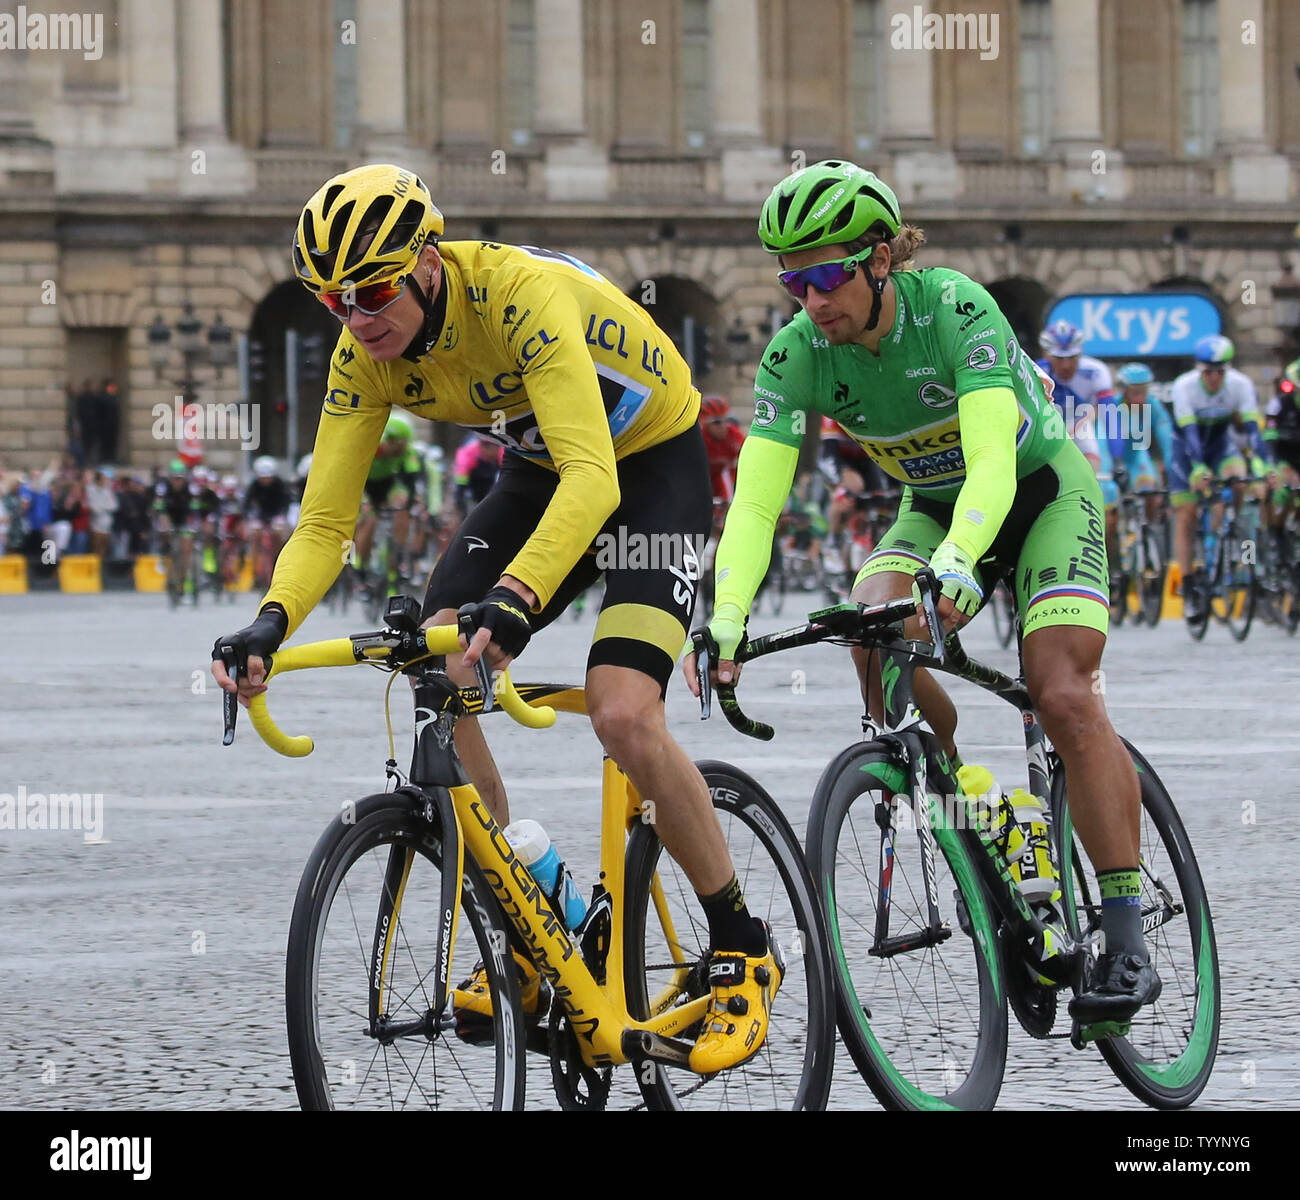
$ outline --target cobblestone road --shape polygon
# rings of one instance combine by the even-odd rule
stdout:
[[[288,678],[273,687],[273,709],[286,729],[313,733],[318,751],[299,762],[274,757],[243,724],[234,749],[221,748],[219,694],[206,678],[212,638],[244,623],[251,605],[170,613],[158,596],[94,596],[39,595],[0,600],[9,635],[0,669],[4,721],[0,793],[98,792],[104,797],[102,838],[68,830],[0,830],[0,972],[6,996],[0,1023],[0,1106],[38,1108],[286,1108],[295,1104],[282,1015],[285,936],[299,874],[319,833],[343,801],[380,789],[385,755],[379,675],[331,672]],[[1112,637],[1105,662],[1107,702],[1115,724],[1153,761],[1181,809],[1210,892],[1222,965],[1223,1023],[1217,1070],[1200,1103],[1205,1108],[1292,1107],[1300,1100],[1299,967],[1280,939],[1299,905],[1296,807],[1300,799],[1300,644],[1263,625],[1240,647],[1219,627],[1197,646],[1176,622],[1154,631],[1123,628]],[[811,792],[826,761],[856,736],[859,707],[847,653],[821,647],[753,665],[743,693],[748,708],[779,727],[772,744],[748,743],[717,720],[702,726],[680,680],[670,694],[671,726],[693,755],[734,759],[766,785],[803,835]],[[499,727],[492,737],[516,813],[542,819],[583,882],[596,874],[600,758],[591,729],[568,717],[544,735]],[[1140,1108],[1095,1053],[1026,1039],[1014,1025],[1001,1104],[1005,1107]],[[963,756],[989,765],[1008,787],[1021,780],[1023,762],[1018,719],[1004,704],[957,683]],[[522,679],[578,679],[592,621],[566,619],[532,644],[517,675]],[[830,1102],[835,1107],[875,1107],[842,1051]],[[972,654],[1011,667],[982,617],[964,639]],[[310,619],[300,639],[354,632],[366,623],[319,614]],[[544,1103],[545,1063],[535,1061],[532,1094]],[[794,622],[785,620],[758,619],[759,632]]]

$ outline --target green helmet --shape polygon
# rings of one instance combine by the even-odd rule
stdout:
[[[413,437],[413,428],[405,416],[398,414],[392,414],[389,419],[384,430],[384,439],[410,442]]]
[[[893,237],[901,228],[901,215],[895,193],[871,172],[843,160],[824,160],[788,175],[772,191],[763,206],[758,225],[759,237],[768,253],[781,254],[836,243],[849,243],[873,231]]]

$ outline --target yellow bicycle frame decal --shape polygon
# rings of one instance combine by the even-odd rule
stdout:
[[[642,805],[624,775],[612,762],[605,760],[602,823],[602,881],[610,895],[614,915],[604,989],[596,983],[565,928],[523,863],[519,860],[472,784],[450,789],[470,856],[476,861],[540,971],[564,1005],[584,1059],[592,1067],[627,1063],[620,1040],[626,1029],[646,1029],[665,1037],[676,1036],[703,1018],[710,999],[705,995],[641,1021],[632,1019],[627,1011],[623,969],[624,844],[629,822],[641,819]],[[655,907],[676,957],[681,953],[684,965],[677,982],[684,978],[689,966],[672,929],[662,891],[655,880]],[[653,998],[660,1008],[668,1006],[680,990]]]

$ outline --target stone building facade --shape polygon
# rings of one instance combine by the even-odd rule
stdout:
[[[1212,296],[1245,364],[1262,382],[1275,372],[1296,332],[1281,322],[1271,288],[1288,281],[1300,203],[1300,4],[1271,0],[515,0],[98,0],[102,38],[70,45],[71,23],[0,23],[0,466],[42,466],[66,446],[66,385],[111,376],[124,385],[119,460],[142,466],[167,461],[176,443],[158,435],[155,408],[177,395],[180,367],[154,370],[146,330],[157,314],[173,326],[187,303],[207,326],[217,316],[262,347],[267,366],[248,397],[260,406],[262,451],[310,449],[322,364],[304,361],[296,438],[283,411],[283,332],[333,337],[332,319],[290,281],[287,247],[299,207],[329,174],[363,161],[400,161],[423,173],[446,217],[448,238],[488,237],[566,249],[598,267],[679,336],[685,316],[711,331],[715,366],[702,382],[743,402],[766,336],[791,311],[753,234],[758,208],[770,187],[793,167],[825,157],[853,158],[895,186],[908,219],[930,235],[920,263],[952,265],[989,285],[1028,346],[1052,298],[1079,291],[1127,292],[1174,283]],[[238,373],[199,365],[192,380],[202,401],[239,401]],[[210,444],[209,462],[233,467],[240,450],[231,442]]]

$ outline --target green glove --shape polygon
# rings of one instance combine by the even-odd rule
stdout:
[[[1192,469],[1189,475],[1188,483],[1191,490],[1199,490],[1202,484],[1211,477],[1211,472],[1208,466],[1202,463],[1198,463]]]
[[[942,584],[942,594],[953,600],[958,610],[968,617],[974,616],[983,602],[984,594],[978,580],[974,562],[968,554],[950,541],[943,541],[936,549],[930,561],[930,568]]]
[[[746,616],[737,604],[723,604],[716,609],[713,618],[708,625],[708,631],[718,645],[719,661],[734,661],[738,648],[744,637]]]

